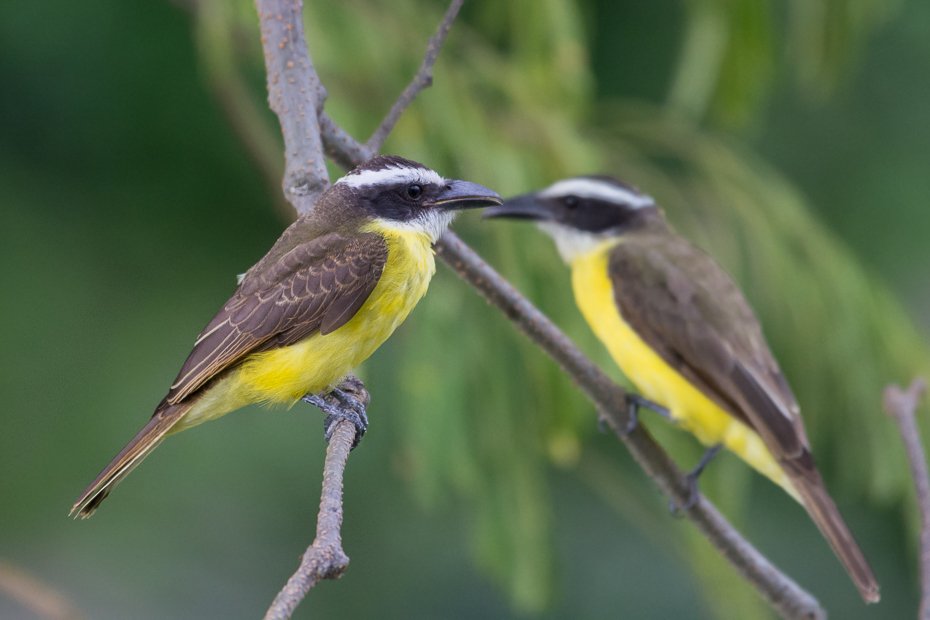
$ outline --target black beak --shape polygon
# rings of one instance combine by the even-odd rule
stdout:
[[[501,205],[492,207],[484,212],[483,218],[502,218],[539,220],[551,220],[557,216],[547,201],[540,199],[535,192],[514,197],[504,201]]]
[[[486,207],[493,205],[501,205],[503,201],[497,193],[483,186],[471,182],[456,180],[449,180],[433,204],[445,210],[455,210]]]

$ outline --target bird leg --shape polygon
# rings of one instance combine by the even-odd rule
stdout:
[[[356,429],[356,434],[352,449],[356,447],[369,426],[366,410],[370,397],[362,382],[354,376],[348,376],[335,388],[323,396],[316,394],[308,394],[300,399],[317,407],[327,415],[324,421],[325,439],[329,443],[337,422],[344,419],[352,423]]]
[[[642,408],[648,409],[658,414],[669,421],[674,422],[671,413],[668,409],[649,400],[637,394],[629,393],[627,395],[629,422],[626,428],[621,432],[624,436],[628,435],[638,426],[639,420],[639,409]]]
[[[681,511],[687,511],[695,505],[699,497],[698,478],[708,465],[719,452],[723,448],[722,444],[715,444],[707,449],[696,466],[686,476],[686,478],[689,489],[689,500],[683,505],[678,505],[674,499],[669,500],[669,509],[672,514],[676,515]]]

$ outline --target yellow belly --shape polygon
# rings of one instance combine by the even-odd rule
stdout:
[[[608,275],[608,251],[617,244],[616,240],[608,241],[596,250],[574,260],[572,264],[572,280],[576,302],[595,334],[605,345],[616,363],[647,399],[667,407],[675,421],[692,433],[705,445],[722,444],[764,475],[776,482],[797,499],[797,495],[788,479],[757,434],[725,411],[704,395],[649,347],[622,318],[615,303],[613,287]]]
[[[171,430],[172,434],[252,403],[294,405],[304,394],[320,392],[330,388],[372,354],[404,320],[426,292],[435,268],[433,251],[427,237],[413,233],[387,230],[371,225],[371,232],[381,233],[388,240],[389,256],[380,280],[369,298],[353,318],[337,330],[324,336],[317,333],[293,345],[254,355],[200,397],[189,413]]]

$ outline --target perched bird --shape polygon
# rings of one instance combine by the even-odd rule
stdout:
[[[466,181],[448,180],[421,164],[394,156],[379,156],[353,170],[323,192],[313,209],[288,227],[268,253],[243,276],[235,292],[196,340],[193,349],[150,421],[79,497],[71,511],[83,517],[91,515],[107,494],[167,436],[253,403],[292,405],[304,397],[329,413],[334,412],[318,395],[333,390],[339,380],[372,354],[392,334],[425,293],[435,269],[432,245],[451,223],[456,210],[502,204],[498,193]],[[346,406],[342,411],[363,431],[367,422],[351,415],[352,405],[337,393]]]
[[[796,399],[765,342],[759,322],[737,286],[713,259],[674,231],[652,198],[611,177],[589,176],[560,181],[541,191],[512,198],[486,211],[484,216],[530,219],[553,238],[561,257],[571,268],[575,300],[585,318],[625,374],[658,409],[711,448],[694,472],[692,481],[722,444],[802,503],[843,564],[866,602],[879,601],[879,587],[864,557],[828,493],[813,460]]]

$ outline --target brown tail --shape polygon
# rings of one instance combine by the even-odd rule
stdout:
[[[826,488],[809,452],[805,451],[800,458],[781,463],[790,477],[795,488],[801,496],[804,506],[852,579],[866,603],[874,603],[880,601],[879,586],[862,552],[853,537]]]
[[[192,404],[184,403],[168,407],[156,413],[149,422],[97,477],[79,497],[69,514],[86,518],[92,515],[96,509],[114,487],[124,478],[162,441],[168,431],[186,414]]]

